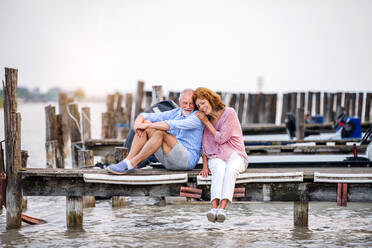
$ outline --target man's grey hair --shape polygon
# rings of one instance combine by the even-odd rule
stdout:
[[[183,98],[182,97],[186,94],[190,93],[194,93],[194,90],[190,88],[187,88],[185,89],[180,93],[179,100]]]

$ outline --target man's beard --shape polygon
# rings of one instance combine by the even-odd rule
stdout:
[[[192,110],[188,111],[187,111],[183,109],[182,110],[182,115],[186,117],[190,115],[192,112]]]

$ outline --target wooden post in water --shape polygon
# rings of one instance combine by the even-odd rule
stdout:
[[[243,124],[243,119],[244,107],[245,99],[245,95],[244,93],[240,93],[239,95],[239,99],[238,114],[238,118],[241,124],[242,122]]]
[[[152,86],[152,101],[151,105],[152,105],[158,102],[163,100],[163,94],[162,85],[154,85],[156,86]]]
[[[45,143],[46,153],[46,164],[47,168],[57,168],[58,157],[57,156],[58,147],[57,130],[57,124],[55,107],[50,105],[49,105],[45,107],[46,132],[46,139]]]
[[[71,145],[72,169],[77,169],[79,165],[79,155],[78,151],[82,148],[75,147],[75,145],[81,144],[82,140],[81,126],[80,121],[80,114],[78,110],[78,104],[70,104],[68,107],[70,113],[69,120],[70,133]],[[66,223],[68,228],[82,227],[83,223],[83,196],[66,196]]]
[[[231,94],[231,95],[229,103],[229,107],[234,108],[232,109],[236,109],[237,95],[238,94],[232,93]]]
[[[305,118],[304,109],[298,108],[296,112],[296,136],[297,140],[302,140],[304,139],[305,129]]]
[[[141,107],[142,107],[142,102],[144,94],[144,82],[138,81],[137,86],[137,91],[135,99],[135,106],[134,115],[132,121],[133,122],[140,112],[141,113],[143,111]]]
[[[22,169],[26,169],[27,167],[27,161],[29,156],[28,155],[28,151],[22,150],[21,151],[21,160],[22,158],[21,167]],[[26,210],[27,208],[27,202],[28,204],[27,196],[23,196],[22,199],[22,210]]]
[[[2,144],[2,142],[0,142],[0,173],[5,173],[5,169],[4,156],[4,150]],[[3,200],[1,194],[0,195],[0,215],[2,214],[3,206]]]
[[[309,204],[308,200],[306,184],[304,183],[300,183],[299,186],[300,196],[299,201],[295,201],[294,204],[294,226],[297,227],[307,227],[308,225],[308,212]]]
[[[82,228],[83,224],[83,197],[79,196],[67,196],[66,199],[66,222],[67,228]]]
[[[17,95],[18,71],[17,69],[5,68],[5,85],[3,81],[4,107],[4,128],[5,140],[6,162],[6,175],[7,179],[6,196],[6,203],[7,207],[6,212],[6,228],[8,229],[21,228],[22,201],[22,194],[21,179],[18,173],[21,167],[21,117],[20,113],[17,113]]]
[[[79,150],[78,153],[78,167],[81,168],[85,168],[89,167],[93,168],[94,166],[94,155],[92,150]],[[83,196],[83,208],[95,207],[95,197],[93,196]]]
[[[124,147],[115,147],[115,159],[116,163],[117,163],[123,160],[127,157],[128,153],[128,148]],[[112,199],[112,207],[116,207],[116,208],[125,206],[125,197],[123,196],[113,196]]]
[[[63,158],[66,158],[69,153],[70,149],[70,137],[69,122],[69,118],[67,110],[68,102],[67,94],[65,93],[59,93],[59,101],[58,99],[59,105],[59,113],[62,117],[61,121],[62,137],[62,142],[60,145],[62,148],[63,153]]]

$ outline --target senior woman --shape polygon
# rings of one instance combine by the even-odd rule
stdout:
[[[246,153],[243,139],[242,130],[236,113],[234,109],[227,106],[226,108],[219,95],[207,88],[200,87],[194,92],[193,99],[198,109],[197,115],[205,126],[202,142],[202,152],[203,168],[199,175],[206,178],[210,173],[212,178],[211,187],[211,202],[212,208],[207,214],[208,220],[212,222],[223,222],[226,218],[225,210],[228,204],[232,202],[236,178],[238,174],[244,172],[248,165],[248,157]]]

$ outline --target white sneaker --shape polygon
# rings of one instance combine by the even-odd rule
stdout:
[[[226,214],[224,209],[218,209],[217,212],[217,216],[216,218],[217,222],[224,222],[226,218]]]
[[[207,214],[207,217],[209,221],[214,223],[216,221],[217,215],[217,210],[216,208],[212,208]]]

